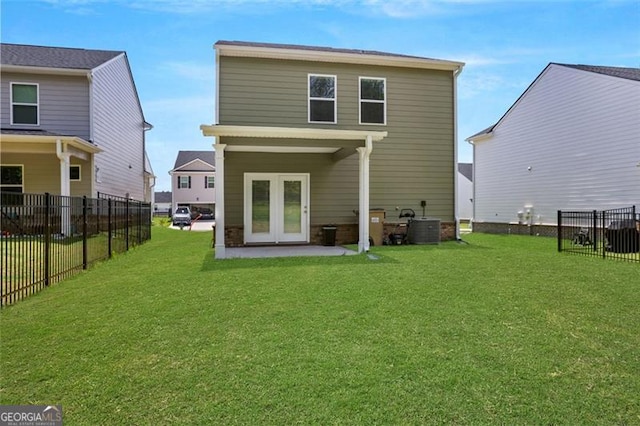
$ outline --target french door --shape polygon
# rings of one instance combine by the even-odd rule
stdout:
[[[244,237],[245,243],[309,242],[309,174],[302,174],[246,173],[244,177]]]

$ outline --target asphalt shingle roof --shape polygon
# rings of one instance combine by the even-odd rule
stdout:
[[[171,203],[172,201],[172,193],[169,191],[158,191],[154,193],[154,198],[156,203]]]
[[[443,60],[431,58],[384,52],[369,50],[350,49],[316,46],[288,44],[266,43],[221,40],[214,44],[218,45],[241,46],[252,47],[273,48],[286,49],[303,50],[321,52],[329,52],[333,53],[370,55],[390,57],[420,59],[434,61],[449,62]]]
[[[640,81],[640,68],[628,68],[620,67],[600,66],[572,64],[557,64],[559,65],[580,70],[597,73],[630,80]]]
[[[0,58],[2,65],[41,67],[65,69],[73,69],[90,70],[124,53],[123,51],[94,50],[75,48],[49,47],[1,43]]]
[[[174,170],[179,168],[197,159],[199,159],[215,167],[215,155],[214,151],[179,151],[176,161],[174,165]]]
[[[463,175],[470,181],[473,181],[473,164],[471,163],[458,163],[458,171]]]

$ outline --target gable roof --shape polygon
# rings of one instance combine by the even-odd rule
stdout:
[[[519,102],[541,77],[551,66],[557,66],[575,69],[582,71],[595,73],[628,80],[640,81],[640,68],[611,67],[607,66],[581,65],[564,64],[551,62],[544,69],[509,108],[497,122],[483,130],[464,139],[469,142],[491,135],[495,127],[502,122],[509,113]]]
[[[174,170],[184,166],[189,163],[191,163],[196,160],[200,160],[214,167],[215,167],[215,155],[214,151],[179,151],[174,166]]]
[[[2,65],[48,68],[67,69],[90,70],[95,68],[112,59],[125,53],[121,51],[94,50],[75,48],[51,47],[1,43],[0,60]]]
[[[473,181],[473,164],[471,163],[458,163],[458,172],[465,176],[469,181]]]
[[[370,50],[352,49],[302,45],[220,40],[214,46],[222,56],[256,57],[265,58],[300,60],[345,63],[352,63],[374,65],[389,65],[406,67],[448,70],[461,70],[465,63],[460,62],[423,57]]]

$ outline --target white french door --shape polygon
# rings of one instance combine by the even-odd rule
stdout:
[[[245,243],[309,242],[309,174],[244,173],[244,237]]]

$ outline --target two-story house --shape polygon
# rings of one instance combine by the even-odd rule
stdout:
[[[319,243],[324,225],[335,225],[338,243],[357,243],[361,252],[369,249],[369,207],[385,209],[387,222],[397,221],[400,209],[408,208],[441,220],[443,238],[454,238],[456,234],[456,80],[464,64],[457,62],[372,51],[260,43],[220,41],[214,45],[216,60],[216,93],[215,124],[201,126],[204,136],[215,136],[216,173],[216,231],[215,256],[225,258],[225,247],[252,244]]]
[[[0,100],[2,191],[96,197],[99,193],[150,201],[154,182],[153,172],[145,155],[145,131],[152,127],[145,120],[126,54],[121,51],[110,51],[24,45],[1,43]]]
[[[212,215],[215,205],[215,179],[216,174],[214,151],[179,151],[173,168],[169,173],[171,176],[172,187],[171,196],[171,213],[179,206],[185,206],[190,208],[194,217],[200,212],[205,212]]]
[[[640,68],[635,68],[549,63],[515,102],[494,125],[466,139],[473,145],[474,159],[474,200],[473,229],[480,232],[507,233],[522,228],[531,233],[557,235],[557,210],[606,210],[640,205]]]

